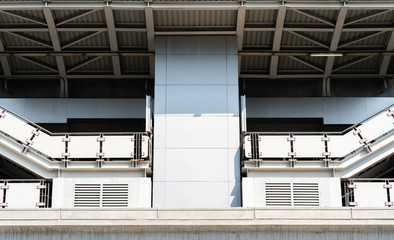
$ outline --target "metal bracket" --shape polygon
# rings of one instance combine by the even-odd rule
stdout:
[[[287,141],[295,141],[297,139],[294,137],[289,137],[288,136]]]
[[[105,142],[105,138],[103,137],[99,137],[98,139],[97,137],[97,142]]]
[[[0,112],[0,117],[5,118],[6,115],[5,112]]]
[[[330,138],[328,137],[322,137],[321,140],[324,141],[330,141]]]
[[[70,153],[62,153],[62,156],[65,157],[70,157]]]
[[[71,142],[71,138],[62,138],[62,142]]]
[[[382,188],[388,189],[392,189],[392,185],[390,184],[386,184],[382,186],[384,187]]]
[[[36,130],[32,130],[32,132],[31,133],[36,136],[39,136],[40,133]]]
[[[34,143],[35,142],[30,139],[27,139],[26,142],[28,144],[33,145]]]
[[[296,152],[288,152],[288,156],[296,156]]]
[[[359,204],[356,202],[349,202],[349,206],[357,206]]]
[[[46,185],[37,185],[37,189],[46,189]]]
[[[0,188],[3,189],[9,189],[9,185],[2,185]]]
[[[367,142],[367,140],[368,139],[364,138],[360,140],[359,143],[362,144]]]
[[[331,156],[331,152],[323,152],[322,155],[325,156]]]
[[[105,153],[96,153],[96,156],[99,157],[104,157],[105,155]]]
[[[37,208],[38,207],[47,205],[43,202],[40,202],[36,203]]]
[[[387,116],[394,116],[394,111],[390,111],[390,109],[387,114]]]
[[[0,203],[0,207],[8,207],[8,203]]]
[[[351,189],[354,189],[358,187],[354,184],[349,184],[347,187]]]
[[[361,133],[361,130],[359,129],[354,129],[353,135],[357,135],[357,134]]]
[[[393,202],[385,202],[385,206],[393,206]]]

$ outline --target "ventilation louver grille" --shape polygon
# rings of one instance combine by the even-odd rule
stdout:
[[[100,196],[101,188],[100,184],[75,184],[75,192],[74,203],[74,207],[100,207]]]
[[[75,184],[74,207],[128,207],[128,184]]]
[[[103,184],[103,186],[102,207],[127,207],[128,203],[128,184]]]
[[[290,183],[266,183],[265,185],[266,199],[266,205],[269,206],[291,206],[291,187]]]
[[[320,204],[318,183],[265,183],[266,206],[319,206]]]
[[[294,206],[319,206],[319,193],[318,184],[316,183],[293,183],[293,194]]]

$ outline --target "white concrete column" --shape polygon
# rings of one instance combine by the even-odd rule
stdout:
[[[240,206],[239,110],[238,75],[238,62],[236,38],[224,36],[190,36],[180,37],[160,37],[156,38],[154,120],[154,135],[153,206],[158,208],[187,207],[221,207]]]

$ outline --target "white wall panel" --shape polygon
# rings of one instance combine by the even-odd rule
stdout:
[[[132,141],[132,136],[105,136],[105,140],[103,143],[102,151],[105,155],[104,154],[104,158],[132,158],[130,157],[134,155],[134,142],[135,144],[134,137]]]
[[[9,188],[6,192],[6,203],[8,203],[7,209],[8,208],[37,208],[36,204],[39,202],[40,190],[36,187],[40,184],[36,182],[37,183],[10,183],[8,184]]]
[[[167,38],[167,54],[191,55],[196,54],[200,55],[213,54],[226,54],[227,50],[227,40],[225,37],[213,36],[198,37],[180,36],[175,36]]]
[[[238,148],[240,144],[240,121],[239,117],[229,117],[227,118],[228,124],[228,147],[231,148]]]
[[[111,119],[134,118],[145,118],[145,99],[53,99],[49,98],[43,99],[13,99],[0,99],[0,105],[5,107],[19,115],[26,118],[30,121],[37,123],[66,123],[68,118],[107,118]]]
[[[386,184],[383,182],[357,182],[355,183],[356,187],[354,190],[354,194],[355,202],[357,202],[357,207],[385,207],[385,202],[387,202],[387,189],[386,189],[382,187]]]
[[[70,158],[97,158],[96,154],[99,153],[99,143],[97,140],[98,136],[70,136],[71,140],[68,144],[68,153],[70,153]]]
[[[239,116],[239,92],[238,85],[227,85],[227,111],[228,115]]]
[[[228,137],[227,132],[228,130],[227,117],[167,117],[166,122],[166,147],[169,148],[228,148]]]
[[[217,171],[220,169],[229,169],[228,154],[228,149],[206,149],[202,151],[198,149],[166,149],[166,159],[171,160],[167,162],[165,170],[166,174],[165,181],[193,181],[197,182],[216,181],[225,181],[229,178],[228,171]]]
[[[27,139],[30,139],[32,135],[32,131],[36,129],[37,128],[35,128],[9,113],[8,114],[7,112],[5,117],[0,118],[0,130],[6,133],[24,143],[25,143]]]
[[[167,85],[167,106],[166,113],[174,115],[185,115],[198,116],[208,114],[211,116],[214,115],[223,115],[227,114],[227,89],[226,85]]]
[[[44,132],[40,132],[39,136],[35,136],[32,147],[45,154],[53,158],[62,158],[62,153],[66,152],[65,151],[65,143],[61,140],[65,137],[61,136],[50,136]]]
[[[294,150],[296,153],[296,157],[321,158],[323,157],[323,152],[325,152],[325,142],[321,140],[323,136],[308,136],[296,135],[295,138],[296,140],[293,142]]]
[[[167,83],[170,84],[227,84],[226,73],[226,55],[167,55]]]
[[[357,149],[363,145],[358,141],[362,140],[358,136],[353,134],[353,130],[344,135],[329,135],[327,136],[331,139],[328,142],[328,150],[331,154],[331,158],[338,157],[342,157],[351,152]]]
[[[238,65],[238,54],[236,53],[233,55],[227,55],[227,74],[227,84],[233,84],[237,86],[238,86],[238,76],[239,76],[238,72],[238,68],[232,67]]]
[[[229,195],[228,182],[186,182],[167,182],[165,191],[165,206],[168,208],[202,208],[207,207],[211,208],[218,207],[228,206],[229,202]]]
[[[156,62],[155,67],[155,74],[161,77],[157,78],[155,78],[155,83],[156,85],[161,84],[166,84],[167,82],[167,56],[165,55],[160,55],[156,54],[155,57]],[[158,46],[156,44],[156,50]],[[156,51],[157,53],[157,50]]]
[[[259,140],[259,153],[260,151],[262,157],[267,158],[285,158],[289,157],[288,153],[291,152],[290,143],[287,139],[290,136],[283,135],[285,136],[281,136],[263,135],[265,136],[260,136],[261,140],[260,142]]]
[[[329,98],[247,98],[247,118],[291,118],[295,117],[300,118],[308,117],[319,118],[323,118],[325,124],[354,124],[360,122],[369,116],[376,113],[394,103],[394,97],[384,97],[375,98],[371,97],[347,98],[339,98],[331,97]]]

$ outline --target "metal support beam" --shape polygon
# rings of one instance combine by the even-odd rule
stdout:
[[[74,39],[67,43],[63,46],[62,45],[62,49],[69,47],[75,44],[87,39],[103,32],[99,31],[97,32],[92,32],[81,35],[83,36],[79,36],[79,37]]]
[[[324,48],[329,49],[329,46],[327,44],[313,38],[304,34],[296,32],[290,31],[289,32],[295,35],[311,42]]]
[[[389,10],[385,10],[372,14],[367,14],[360,16],[359,16],[355,18],[350,20],[343,25],[346,26],[365,20],[373,17],[374,17],[391,12],[393,10],[391,9],[387,9]]]
[[[154,21],[153,8],[149,6],[150,2],[147,2],[147,7],[145,7],[145,15],[146,27],[148,46],[148,51],[153,52],[155,51],[155,36]],[[150,78],[154,78],[155,72],[155,60],[154,56],[150,56],[149,59]]]
[[[36,59],[30,58],[32,57],[28,57],[16,56],[19,58],[32,63],[36,65],[47,69],[53,72],[58,73],[58,71],[56,67],[49,65]]]
[[[40,19],[18,13],[11,12],[0,10],[0,13],[2,13],[15,17],[38,24],[46,26],[46,23],[44,22]]]
[[[304,59],[302,59],[298,57],[293,56],[289,56],[289,58],[290,58],[301,63],[318,71],[324,73],[324,70],[323,69],[308,61]]]
[[[335,67],[336,68],[331,71],[334,72],[335,72],[350,66],[355,64],[366,60],[375,56],[366,56],[364,57],[358,57],[350,61],[344,63],[340,65]]]
[[[335,26],[336,25],[329,20],[321,16],[319,16],[315,14],[291,8],[291,10],[306,16],[314,19],[321,22],[331,26]]]
[[[275,51],[279,51],[280,49],[282,39],[283,31],[287,8],[286,6],[280,6],[278,10],[276,25],[273,41],[273,46],[272,50]],[[279,56],[273,56],[271,57],[270,70],[269,77],[273,79],[275,79],[277,75],[278,66],[279,62]]]
[[[384,76],[388,73],[387,72],[389,66],[390,60],[393,58],[389,55],[385,55],[387,56],[383,56],[382,62],[380,66],[380,68],[379,75]],[[394,31],[392,31],[390,36],[388,44],[386,48],[387,51],[393,51],[394,49]]]
[[[98,9],[92,9],[94,10],[89,10],[85,11],[82,13],[77,13],[67,17],[67,18],[60,20],[56,25],[57,27],[69,22],[77,19],[90,14],[94,12],[98,11]]]
[[[42,45],[49,48],[52,48],[52,44],[36,38],[23,33],[17,33],[11,32],[7,32],[7,34],[10,34],[26,40]]]
[[[340,44],[338,47],[338,48],[342,48],[344,47],[358,42],[364,40],[374,37],[383,33],[385,33],[385,31],[381,31],[383,32],[379,32],[370,34],[366,34],[349,40],[345,42]]]
[[[112,52],[116,52],[119,50],[118,47],[117,34],[115,30],[115,24],[113,12],[111,6],[105,6],[104,8],[104,12],[106,20],[108,30],[107,31],[109,39],[110,47],[110,48]],[[112,61],[114,77],[116,78],[120,78],[121,77],[121,73],[120,60],[119,56],[112,56]]]
[[[61,45],[59,37],[54,20],[52,12],[48,7],[46,7],[42,9],[45,17],[49,32],[53,48],[54,51],[59,52],[61,51]],[[63,88],[61,91],[61,97],[68,97],[68,89],[66,88],[67,76],[65,64],[64,59],[62,56],[55,56],[59,76],[62,78],[61,82],[61,86],[63,86]]]
[[[332,52],[337,50],[346,18],[346,16],[348,12],[348,7],[342,7],[339,11],[339,12],[333,35],[331,40],[331,44],[329,50]],[[335,56],[329,56],[327,58],[323,79],[322,96],[329,96],[331,95],[330,90],[330,81],[328,81],[328,79],[331,75],[335,60]]]
[[[5,77],[8,77],[12,75],[11,70],[7,56],[0,56],[0,61]],[[5,52],[4,44],[3,43],[2,37],[0,34],[0,53],[3,52]]]
[[[101,56],[98,56],[94,57],[90,57],[72,66],[68,69],[67,68],[67,73],[69,73],[77,69],[82,67],[83,66],[93,62],[103,57]]]

